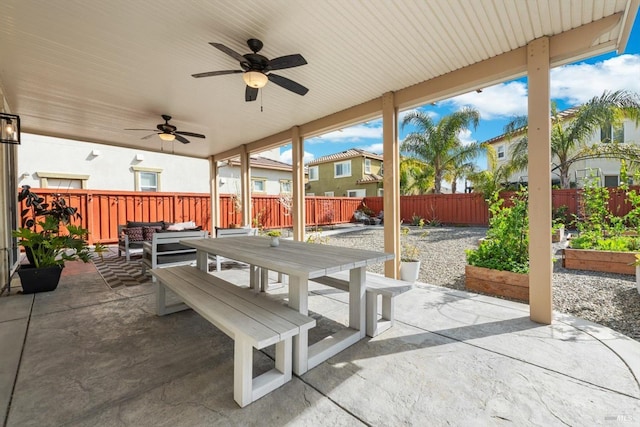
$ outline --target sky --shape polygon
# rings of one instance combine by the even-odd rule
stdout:
[[[640,93],[640,14],[637,15],[625,52],[620,55],[613,52],[551,69],[551,97],[556,103],[560,111],[583,103],[607,90],[613,91],[622,89]],[[482,89],[481,94],[475,91],[439,102],[435,105],[427,105],[417,108],[433,116],[436,122],[442,117],[466,106],[471,106],[480,112],[481,119],[477,128],[469,130],[460,134],[461,141],[466,144],[484,141],[503,134],[505,125],[516,116],[527,115],[527,81],[524,77]],[[379,119],[322,135],[323,136],[305,140],[305,163],[326,155],[340,152],[352,148],[360,148],[378,154],[382,153],[382,121]],[[281,160],[291,164],[291,145],[281,148]],[[400,143],[413,129],[409,126],[399,130]],[[476,160],[480,169],[486,169],[486,160],[482,157]],[[399,118],[399,123],[408,111],[402,111]]]

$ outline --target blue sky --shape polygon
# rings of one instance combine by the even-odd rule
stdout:
[[[620,55],[610,53],[552,69],[551,74],[551,96],[561,110],[580,104],[608,90],[624,89],[640,93],[640,13],[636,18],[625,52]],[[472,106],[480,111],[481,119],[479,126],[459,136],[464,143],[482,142],[504,133],[504,127],[513,117],[527,113],[527,84],[526,77],[482,89],[481,94],[475,91],[430,105],[419,107],[419,109],[433,115],[435,120],[460,109],[465,106]],[[382,153],[382,124],[380,119],[326,134],[321,137],[305,140],[305,162],[330,154],[340,152],[354,147],[377,153]],[[291,163],[291,147],[287,146],[281,149],[282,160]],[[399,131],[400,142],[412,129],[408,127]],[[477,160],[479,168],[485,168],[487,162],[482,158]],[[400,112],[400,122],[404,112]]]

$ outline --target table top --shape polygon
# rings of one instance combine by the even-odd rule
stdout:
[[[181,244],[210,253],[271,270],[291,275],[306,276],[311,279],[340,271],[382,262],[393,259],[394,255],[390,253],[350,248],[280,239],[280,244],[276,247],[269,246],[271,239],[266,237],[244,236],[240,237],[193,239],[180,241]]]

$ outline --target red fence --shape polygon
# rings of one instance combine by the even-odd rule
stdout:
[[[192,221],[209,231],[211,219],[209,194],[199,193],[158,193],[88,190],[67,190],[63,192],[53,189],[33,189],[47,200],[54,194],[59,193],[65,196],[69,205],[77,208],[82,216],[81,225],[90,231],[90,243],[98,241],[111,244],[117,241],[117,225],[132,221],[160,221],[177,222]],[[401,196],[400,219],[409,224],[413,215],[417,215],[427,220],[436,220],[448,224],[487,226],[489,220],[487,205],[480,193],[409,196]],[[306,215],[306,225],[325,225],[350,222],[356,209],[360,206],[362,199],[342,197],[306,197],[305,201]],[[292,217],[277,196],[252,196],[252,216],[255,226],[260,225],[266,228],[284,228],[292,226]],[[552,197],[553,207],[568,206],[568,214],[577,214],[580,202],[580,190],[553,190]],[[227,227],[232,223],[241,224],[241,213],[234,210],[233,198],[229,195],[220,195],[221,211],[220,226]],[[611,189],[609,207],[612,213],[623,216],[632,208],[625,200],[625,194],[623,190]],[[375,213],[383,210],[383,197],[368,197],[363,200]],[[505,192],[502,197],[507,198],[513,193]],[[633,187],[639,192],[640,187]]]
[[[179,222],[192,221],[209,231],[211,219],[210,195],[201,193],[158,193],[93,190],[77,190],[33,189],[36,193],[44,197],[47,202],[51,200],[53,194],[61,194],[66,198],[68,206],[77,207],[83,219],[75,224],[88,229],[90,233],[89,242],[113,243],[117,242],[117,226],[128,221],[156,221]],[[312,197],[306,199],[306,225],[323,225],[350,222],[355,211],[361,203],[361,199],[347,198]],[[279,196],[253,196],[252,201],[252,218],[266,228],[292,227],[292,217],[279,201]],[[227,227],[232,223],[241,224],[241,213],[235,210],[231,195],[220,195],[221,209],[220,226]]]

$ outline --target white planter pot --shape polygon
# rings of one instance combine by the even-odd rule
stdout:
[[[640,292],[640,266],[636,266],[636,284],[638,292],[639,294]]]
[[[418,278],[420,270],[420,261],[416,261],[414,262],[401,262],[400,271],[400,276],[401,280],[406,281],[411,283],[415,283]]]
[[[270,245],[271,247],[275,247],[279,246],[279,237],[272,237],[271,240]]]

